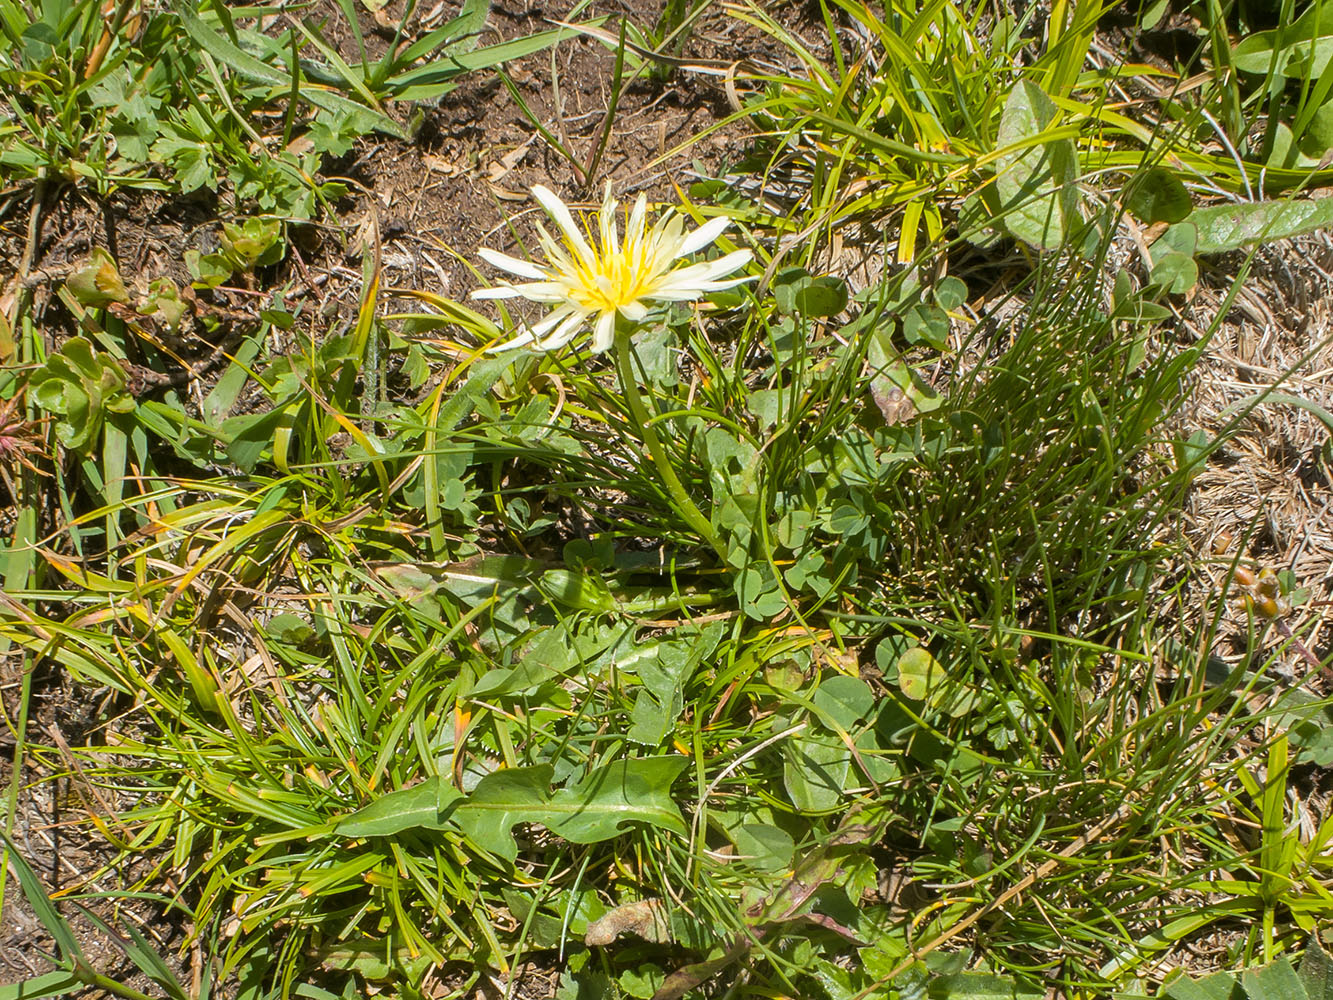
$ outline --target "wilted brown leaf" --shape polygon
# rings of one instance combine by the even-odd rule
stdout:
[[[666,943],[670,941],[670,930],[660,899],[655,898],[618,906],[588,926],[585,936],[585,944],[592,946],[603,946],[611,944],[624,933],[633,933],[647,941],[654,943]]]

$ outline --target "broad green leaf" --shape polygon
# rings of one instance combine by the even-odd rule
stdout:
[[[511,696],[531,692],[550,680],[568,672],[577,662],[569,634],[561,628],[552,627],[545,630],[523,651],[521,660],[517,667],[493,669],[484,674],[470,690],[467,695],[473,699]]]
[[[1315,111],[1299,141],[1300,150],[1309,158],[1319,160],[1333,145],[1333,101],[1322,105]]]
[[[959,972],[933,977],[927,986],[927,995],[934,1000],[1003,1000],[1037,1000],[1045,996],[1045,991],[1029,987],[1023,988],[1011,977],[981,972]]]
[[[765,562],[754,562],[736,572],[733,578],[733,588],[744,612],[753,619],[763,621],[782,611],[786,606],[786,601],[780,590],[771,566]]]
[[[552,668],[533,657],[528,657],[515,668],[495,668],[485,673],[467,694],[474,699],[493,699],[525,694],[534,691],[554,676]]]
[[[795,844],[790,834],[779,828],[768,824],[746,823],[730,831],[730,835],[737,852],[750,865],[760,870],[771,871],[785,870],[791,867]]]
[[[1154,0],[1143,8],[1140,17],[1140,30],[1149,31],[1156,27],[1169,7],[1169,0]]]
[[[542,591],[564,606],[578,610],[607,613],[616,610],[617,601],[607,585],[599,575],[561,568],[546,570],[541,577]]]
[[[793,304],[795,312],[809,318],[824,318],[833,316],[841,312],[847,305],[849,296],[846,283],[840,278],[829,275],[825,275],[812,278],[795,290]]]
[[[380,797],[364,807],[338,821],[334,829],[336,835],[356,838],[376,836],[389,836],[406,830],[419,828],[439,830],[454,828],[449,818],[453,808],[463,797],[444,777],[437,776],[410,787],[394,791]]]
[[[947,349],[950,324],[948,314],[940,307],[923,303],[910,307],[902,317],[903,336],[911,344],[925,344],[937,350],[943,351]]]
[[[549,764],[529,767],[502,769],[483,777],[466,801],[455,813],[456,822],[473,841],[509,861],[517,859],[517,845],[511,832],[514,825],[520,822],[540,822],[546,802],[553,771]]]
[[[1271,72],[1274,76],[1291,79],[1316,79],[1324,73],[1333,57],[1333,9],[1324,4],[1314,4],[1290,24],[1276,29],[1251,34],[1235,46],[1232,55],[1233,64],[1242,72],[1267,76]]]
[[[575,786],[557,791],[547,808],[550,815],[546,820],[536,819],[554,832],[575,843],[592,843],[612,838],[622,832],[625,822],[639,822],[681,834],[687,832],[679,810],[670,796],[670,786],[691,761],[683,756],[621,759],[594,770]]]
[[[575,972],[567,968],[561,973],[560,984],[552,1000],[617,1000],[617,992],[614,980],[599,967],[585,967]]]
[[[92,308],[101,308],[113,303],[125,303],[129,301],[129,295],[114,258],[107,250],[95,246],[87,258],[76,266],[66,279],[66,285],[82,305]]]
[[[997,194],[991,185],[968,194],[959,209],[958,228],[961,235],[970,243],[982,249],[988,249],[996,245],[1005,236],[999,225],[1002,208]]]
[[[650,1000],[665,981],[666,974],[658,965],[644,964],[622,972],[618,981],[620,987],[626,994],[639,1000]]]
[[[1166,988],[1163,995],[1171,1000],[1244,1000],[1245,994],[1234,976],[1224,972],[1218,972],[1197,981],[1183,975],[1169,984]]]
[[[1321,946],[1317,934],[1311,934],[1299,967],[1298,973],[1309,1000],[1333,1000],[1333,962]]]
[[[367,943],[367,939],[363,937],[355,944],[329,948],[318,956],[324,968],[355,972],[362,978],[371,982],[382,982],[392,980],[400,976],[413,980],[419,980],[433,963],[433,958],[417,949],[402,947],[390,950],[379,942]],[[350,1000],[359,995],[345,991],[341,1000]]]
[[[679,362],[680,350],[679,339],[672,327],[666,324],[655,324],[642,327],[632,336],[633,353],[648,385],[660,389],[668,389],[679,384]]]
[[[721,635],[720,622],[708,626],[689,639],[677,639],[645,644],[640,648],[656,654],[631,661],[617,661],[621,668],[631,664],[645,688],[638,693],[631,714],[632,726],[627,738],[643,745],[660,746],[684,708],[684,689],[699,663],[715,649]]]
[[[1323,198],[1243,203],[1196,209],[1185,221],[1172,225],[1161,239],[1179,240],[1181,234],[1174,232],[1180,227],[1192,227],[1196,235],[1195,252],[1201,254],[1226,252],[1262,242],[1269,242],[1307,233],[1333,225],[1333,198]]]
[[[814,520],[813,514],[806,510],[795,510],[784,514],[778,524],[776,533],[779,544],[793,550],[798,550],[803,546]]]
[[[641,745],[654,747],[661,746],[675,721],[676,713],[669,714],[666,706],[647,690],[639,690],[631,711],[631,727],[627,735],[628,739]]]
[[[846,535],[858,533],[870,523],[868,517],[852,504],[841,504],[835,508],[829,516],[828,529],[831,533],[838,535]]]
[[[1198,251],[1198,228],[1189,220],[1171,225],[1150,245],[1150,258],[1154,263],[1167,254],[1176,253],[1193,257]]]
[[[1014,236],[1044,250],[1059,248],[1072,228],[1080,224],[1077,151],[1072,138],[1045,135],[1056,124],[1057,108],[1041,88],[1029,80],[1020,80],[1007,100],[998,131],[997,146],[1002,152],[996,158],[996,189],[1005,225]]]
[[[690,761],[683,757],[656,757],[617,761],[593,770],[574,786],[549,794],[549,785],[554,770],[548,765],[498,770],[484,777],[454,812],[455,821],[476,843],[511,861],[517,857],[517,846],[511,831],[516,823],[538,823],[574,843],[592,843],[618,836],[625,823],[638,822],[684,834],[686,827],[670,795],[670,785]]]
[[[937,283],[932,290],[937,305],[941,308],[947,310],[954,310],[963,305],[968,299],[968,289],[966,283],[961,279],[954,276],[946,276]]]
[[[796,294],[802,289],[808,286],[813,278],[804,268],[792,267],[780,270],[775,276],[772,283],[772,293],[779,312],[790,315],[797,312]]]
[[[746,409],[756,417],[761,430],[768,431],[776,424],[782,411],[789,406],[790,392],[784,389],[761,389],[748,392],[745,401]]]
[[[637,663],[637,669],[641,682],[663,703],[679,697],[685,685],[702,659],[710,654],[717,644],[720,637],[720,630],[715,627],[721,623],[713,623],[698,632],[697,636],[686,639],[672,639],[658,643],[654,647],[655,655]]]
[[[793,803],[798,809],[814,812],[824,812],[835,808],[842,800],[849,779],[851,759],[849,750],[837,740],[817,738],[803,734],[794,737],[784,745],[784,784]]]
[[[228,458],[244,472],[251,472],[268,449],[272,446],[277,432],[283,425],[290,425],[293,417],[284,403],[264,412],[231,416],[222,421],[220,428]]]
[[[446,589],[460,597],[484,596],[496,591],[530,588],[532,581],[542,572],[542,564],[526,557],[514,555],[484,555],[440,567],[422,565],[417,568],[427,572]]]
[[[756,447],[749,441],[738,437],[724,428],[714,427],[708,430],[704,438],[704,442],[714,494],[719,497],[737,493],[752,493],[760,459]]]
[[[1150,274],[1150,282],[1172,295],[1185,295],[1197,284],[1199,275],[1198,266],[1193,256],[1174,252],[1167,252],[1154,261]]]
[[[315,633],[313,628],[306,620],[295,614],[288,612],[283,612],[270,619],[263,629],[266,636],[276,642],[298,645],[312,639]]]
[[[874,372],[870,381],[870,394],[886,424],[891,425],[905,421],[918,413],[930,412],[942,405],[943,399],[911,369],[885,333],[877,330],[868,340],[867,360]]]
[[[888,748],[882,738],[878,728],[871,728],[862,732],[856,737],[854,744],[859,754],[859,759],[856,764],[859,771],[863,771],[871,781],[879,783],[894,781],[901,776],[901,768],[896,754],[885,753]]]
[[[1271,964],[1259,969],[1244,971],[1241,976],[1241,984],[1250,1000],[1309,1000],[1304,986],[1290,962],[1284,955]]]

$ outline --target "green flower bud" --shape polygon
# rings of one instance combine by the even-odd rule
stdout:
[[[112,303],[128,303],[129,296],[114,259],[108,251],[100,247],[93,249],[86,260],[72,271],[66,280],[66,284],[81,304],[87,307],[103,307]]]
[[[158,277],[149,284],[149,294],[145,300],[140,311],[143,315],[152,316],[167,330],[173,333],[178,332],[183,318],[191,307],[182,299],[179,288],[168,277]]]

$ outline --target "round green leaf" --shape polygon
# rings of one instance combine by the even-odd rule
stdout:
[[[1133,181],[1126,199],[1126,207],[1137,218],[1146,224],[1179,222],[1189,215],[1193,206],[1188,192],[1178,178],[1168,169],[1155,167],[1141,173]]]
[[[1197,282],[1199,274],[1196,261],[1192,256],[1174,252],[1163,254],[1153,265],[1150,276],[1151,283],[1162,288],[1170,294],[1187,294]]]
[[[910,649],[898,659],[898,684],[904,695],[910,699],[918,701],[924,701],[938,690],[946,675],[944,668],[926,649],[918,646]]]
[[[812,699],[816,706],[823,710],[843,729],[850,729],[859,721],[869,715],[874,706],[874,695],[867,683],[856,677],[837,675],[823,681],[815,692]]]

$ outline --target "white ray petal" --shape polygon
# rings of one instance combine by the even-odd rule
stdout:
[[[612,196],[611,182],[607,181],[605,185],[603,202],[598,217],[598,221],[601,243],[600,250],[605,257],[619,252],[619,241],[616,220],[616,213],[617,203]]]
[[[518,295],[535,302],[552,303],[563,303],[569,299],[569,287],[565,282],[541,281],[540,282],[522,283],[504,286],[511,293],[510,297]],[[503,297],[501,296],[486,296],[490,297]]]
[[[754,280],[753,276],[742,277],[717,281],[694,281],[678,284],[665,284],[653,291],[653,298],[662,301],[689,301],[714,292],[726,290]]]
[[[602,353],[610,349],[613,345],[616,314],[614,309],[601,313],[596,325],[591,346],[591,350],[595,353]]]
[[[712,244],[733,222],[728,216],[719,216],[712,219],[684,238],[675,249],[675,255],[676,259],[692,254]]]
[[[636,301],[623,303],[619,305],[619,313],[632,322],[639,322],[646,316],[649,310],[642,302]]]
[[[525,346],[532,342],[535,338],[530,329],[524,329],[519,335],[508,341],[488,348],[488,353],[501,353],[513,349]]]
[[[550,336],[540,341],[537,346],[541,351],[549,351],[558,349],[569,343],[582,328],[586,317],[576,312],[561,323]]]
[[[470,296],[474,300],[502,299],[517,297],[522,294],[513,286],[507,285],[493,287],[474,290]]]
[[[626,227],[626,248],[641,245],[645,235],[644,231],[647,207],[647,199],[645,194],[640,193],[636,199]]]
[[[694,284],[686,286],[655,289],[652,295],[653,299],[660,302],[686,302],[695,300],[716,289],[701,288]]]
[[[588,261],[595,259],[593,252],[572,216],[568,207],[553,192],[541,185],[537,185],[531,190],[534,196],[546,212],[559,227],[569,243],[579,255]]]
[[[534,337],[539,339],[545,336],[554,328],[572,316],[580,320],[586,320],[587,312],[570,305],[565,305],[554,310],[530,327]]]
[[[701,262],[668,272],[662,276],[662,287],[681,287],[693,283],[701,286],[732,273],[750,262],[753,256],[750,250],[739,250],[715,260]]]
[[[550,276],[541,268],[532,262],[519,259],[503,253],[486,248],[480,248],[477,253],[481,258],[493,266],[517,275],[523,277],[535,279],[545,279]]]
[[[687,286],[675,287],[668,287],[654,292],[654,298],[659,301],[668,302],[677,302],[692,301],[719,291],[724,291],[754,279],[747,277],[715,282],[708,282],[703,284],[693,283]]]
[[[660,251],[665,250],[669,257],[674,254],[674,248],[681,242],[684,222],[680,215],[669,208],[648,233],[648,238]]]

